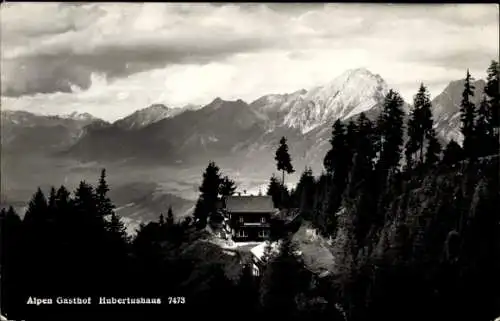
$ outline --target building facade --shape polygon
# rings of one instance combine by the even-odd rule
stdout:
[[[271,216],[277,211],[274,207],[271,196],[251,196],[230,196],[225,199],[223,208],[224,220],[224,228],[226,232],[232,236],[233,241],[238,242],[261,241],[267,240],[270,235],[270,227]]]

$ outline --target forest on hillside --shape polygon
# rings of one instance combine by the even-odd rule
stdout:
[[[205,228],[216,209],[217,200],[235,192],[235,183],[211,161],[203,174],[199,197],[193,216],[179,222],[170,208],[155,221],[141,225],[133,237],[126,234],[124,223],[115,212],[104,169],[95,185],[82,181],[72,194],[66,187],[53,188],[47,193],[37,188],[22,219],[12,208],[2,209],[0,221],[1,253],[1,312],[10,320],[163,320],[174,317],[201,316],[205,318],[233,315],[257,318],[277,317],[281,320],[469,320],[488,321],[500,316],[500,214],[497,208],[500,197],[498,184],[500,118],[499,63],[493,61],[487,71],[488,77],[481,105],[471,103],[473,77],[467,71],[461,105],[462,143],[451,141],[442,147],[433,129],[432,106],[427,89],[422,83],[416,94],[408,121],[404,121],[403,100],[395,90],[388,91],[379,119],[372,122],[363,114],[347,123],[338,120],[333,124],[330,149],[324,158],[324,172],[317,176],[307,167],[296,187],[289,191],[285,186],[286,173],[295,172],[285,136],[279,143],[275,158],[281,177],[271,176],[267,193],[279,208],[299,208],[303,220],[310,221],[321,234],[331,240],[331,250],[335,256],[338,273],[321,278],[306,269],[289,234],[282,237],[279,254],[266,253],[267,265],[261,277],[253,278],[250,267],[232,261],[216,246],[203,241],[206,235]],[[58,305],[34,306],[26,304],[28,297],[85,297],[89,296],[162,298],[162,305]],[[169,303],[169,298],[185,298],[185,302]]]

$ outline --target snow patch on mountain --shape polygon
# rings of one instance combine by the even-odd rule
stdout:
[[[291,127],[299,128],[302,133],[306,133],[328,121],[339,119],[345,119],[357,114],[367,111],[376,106],[383,101],[384,97],[388,91],[388,87],[384,80],[379,76],[374,74],[363,68],[346,71],[327,85],[314,88],[302,96],[304,103],[299,105],[294,106],[285,119],[285,124]]]
[[[97,120],[97,118],[90,114],[85,112],[82,113],[75,111],[74,112],[66,114],[61,115],[59,116],[60,118],[77,120],[84,121],[88,121]]]
[[[326,85],[312,88],[308,91],[303,89],[290,94],[276,94],[264,96],[253,102],[251,106],[267,116],[270,122],[270,126],[284,126],[298,129],[304,134],[326,123],[331,123],[337,119],[344,120],[355,115],[369,110],[381,104],[389,89],[385,81],[378,75],[372,73],[364,68],[348,70]]]
[[[130,115],[115,122],[115,125],[128,130],[133,129],[137,129],[142,128],[151,124],[157,122],[166,118],[172,117],[185,110],[178,108],[170,108],[162,104],[154,104],[150,106],[136,111]]]

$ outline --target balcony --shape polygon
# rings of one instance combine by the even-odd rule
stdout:
[[[250,227],[270,227],[270,225],[269,223],[255,222],[244,222],[239,224],[241,225],[239,226]]]

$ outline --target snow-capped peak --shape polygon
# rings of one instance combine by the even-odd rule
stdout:
[[[86,121],[88,121],[96,119],[94,116],[86,112],[81,113],[77,111],[73,111],[72,113],[66,114],[60,116],[61,118],[77,120]]]
[[[141,128],[164,119],[171,117],[175,114],[175,109],[166,106],[162,104],[154,104],[150,106],[136,111],[130,115],[126,117],[115,122],[115,125],[125,129],[136,129]]]
[[[362,112],[365,112],[380,104],[383,100],[388,91],[388,87],[384,80],[378,75],[373,74],[368,70],[364,68],[350,69],[323,86],[315,87],[299,97],[301,103],[294,105],[284,119],[284,123],[290,127],[298,128],[305,133],[327,122],[331,123],[337,119],[346,119]]]

